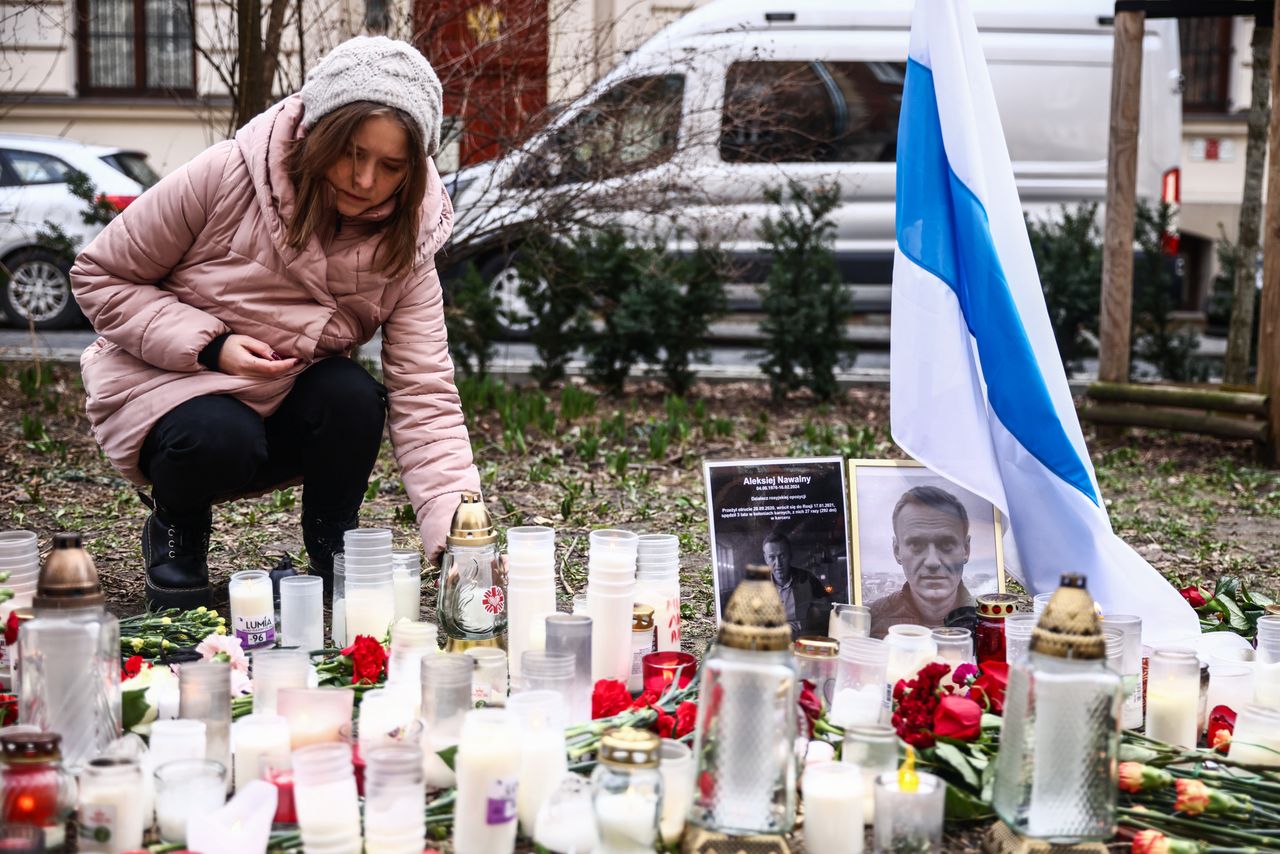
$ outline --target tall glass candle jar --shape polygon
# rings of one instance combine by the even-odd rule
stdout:
[[[1144,712],[1143,659],[1141,637],[1142,625],[1140,616],[1116,614],[1103,616],[1103,626],[1119,628],[1124,634],[1123,654],[1121,674],[1124,691],[1124,701],[1122,709],[1122,726],[1126,729],[1140,729],[1144,723]]]
[[[421,558],[418,550],[393,550],[392,557],[393,591],[395,603],[394,620],[417,621],[421,615]]]
[[[477,642],[493,641],[505,633],[507,625],[506,595],[507,575],[500,559],[497,543],[498,537],[491,518],[478,493],[465,492],[455,513],[441,561],[437,617],[449,641],[445,649],[460,651]]]
[[[233,574],[228,585],[233,634],[241,643],[245,650],[274,646],[276,639],[272,584],[267,572],[260,570],[244,570]]]
[[[637,695],[642,689],[642,661],[645,655],[655,651],[654,609],[650,605],[639,604],[633,605],[631,652],[631,669],[627,681],[627,690]]]
[[[281,688],[307,688],[311,668],[309,653],[302,649],[268,649],[254,652],[251,658],[253,683],[253,709],[256,714],[274,715],[277,711],[277,697]]]
[[[1258,618],[1256,634],[1257,649],[1254,667],[1254,703],[1276,709],[1280,709],[1280,614],[1270,614]]]
[[[1119,745],[1122,692],[1121,677],[1105,665],[1105,644],[1083,576],[1067,574],[1041,617],[1032,639],[1029,654],[1016,661],[1010,669],[992,800],[995,811],[1016,834],[1061,844],[1108,839],[1114,832],[1117,791],[1114,777]]]
[[[470,647],[463,653],[473,659],[475,663],[472,684],[472,694],[475,702],[493,706],[504,706],[510,689],[509,657],[502,649],[495,647]]]
[[[661,840],[664,845],[675,845],[683,834],[687,814],[693,800],[694,784],[694,764],[692,752],[689,746],[680,741],[668,738],[662,740],[659,769],[663,786],[659,826]]]
[[[888,646],[884,641],[872,638],[848,638],[841,644],[834,696],[829,717],[837,726],[846,727],[877,723],[881,718],[888,695],[886,691],[887,669],[890,653]]]
[[[979,666],[989,661],[1006,662],[1004,620],[1016,611],[1017,597],[1011,594],[986,594],[977,597],[977,619],[975,629],[975,642],[977,662]]]
[[[45,844],[51,850],[61,847],[65,840],[65,822],[76,805],[76,786],[74,777],[62,767],[59,734],[37,733],[7,733],[0,736],[0,788],[3,793],[3,811],[0,818],[7,825],[30,825],[41,830]]]
[[[557,691],[531,690],[511,695],[507,707],[517,724],[520,734],[520,765],[517,794],[517,811],[521,827],[526,836],[532,837],[536,829],[536,817],[543,803],[568,771],[564,730],[566,718],[563,698]]]
[[[707,781],[699,789],[689,817],[692,823],[711,830],[735,834],[780,834],[788,832],[795,822],[797,759],[795,755],[797,679],[791,648],[791,636],[784,609],[767,566],[750,566],[727,604],[716,644],[704,661],[694,748],[698,779]]]
[[[380,641],[386,636],[389,627],[395,618],[394,584],[391,571],[371,572],[357,575],[348,570],[344,583],[344,616],[347,644],[353,643],[357,636],[368,636]]]
[[[870,609],[864,606],[847,603],[835,603],[832,607],[829,617],[828,635],[837,640],[842,640],[848,638],[863,638],[870,637],[871,622]]]
[[[1151,655],[1147,685],[1146,736],[1188,749],[1194,749],[1198,741],[1198,724],[1200,669],[1198,658],[1191,649],[1156,648]]]
[[[798,638],[794,643],[793,652],[795,657],[798,678],[814,685],[815,692],[830,711],[834,699],[839,648],[839,643],[830,637],[807,636]]]
[[[280,689],[277,696],[277,711],[288,721],[290,732],[290,742],[292,751],[313,744],[340,741],[339,730],[343,724],[351,721],[354,702],[354,692],[348,689],[323,687],[319,688],[288,688]]]
[[[454,849],[459,852],[485,852],[489,854],[510,854],[514,849],[517,826],[517,792],[520,756],[519,733],[510,713],[502,709],[487,708],[470,711],[465,717],[456,755],[457,794],[453,834]]]
[[[974,653],[973,634],[968,628],[952,627],[945,627],[932,629],[932,636],[938,651],[938,659],[950,665],[953,670],[962,664],[975,662]]]
[[[378,747],[366,754],[364,821],[365,825],[365,854],[421,854],[425,844],[426,829],[424,812],[425,786],[421,748],[414,744],[403,743]]]
[[[474,659],[462,653],[444,653],[439,655],[424,657],[421,662],[421,681],[422,689],[421,708],[424,725],[424,769],[428,789],[450,788],[455,782],[455,772],[439,757],[438,752],[458,744],[465,714],[473,708],[473,684]]]
[[[290,737],[288,721],[282,715],[253,713],[237,720],[232,726],[232,742],[235,788],[241,791],[250,781],[261,778],[264,765],[271,762],[279,762],[288,757],[290,750]]]
[[[661,742],[657,736],[645,730],[624,727],[606,732],[601,740],[598,765],[592,773],[593,803],[599,840],[593,854],[646,854],[653,851],[657,842],[659,813],[662,796],[662,778],[658,770]]]
[[[842,750],[842,761],[860,769],[862,783],[861,788],[863,805],[862,818],[866,825],[873,824],[875,809],[875,779],[881,774],[897,770],[898,762],[899,742],[894,728],[885,723],[846,727]]]
[[[182,718],[201,721],[205,724],[206,750],[205,758],[218,762],[225,768],[231,768],[230,727],[231,719],[230,666],[227,662],[208,662],[184,663],[179,674],[180,706],[179,713]]]
[[[589,616],[577,614],[556,614],[545,617],[546,633],[546,652],[571,654],[574,659],[574,675],[567,706],[569,723],[575,724],[591,720],[591,696],[593,685],[591,678],[591,650],[592,622]]]
[[[286,647],[296,647],[305,652],[322,649],[324,645],[323,598],[323,578],[311,575],[295,575],[280,579],[280,624],[281,644]]]
[[[1232,761],[1261,766],[1280,767],[1280,710],[1255,704],[1246,706],[1240,711],[1230,745],[1228,756]]]
[[[805,818],[804,827],[805,849],[808,854],[860,854],[863,850],[863,811],[862,778],[858,768],[846,763],[827,762],[807,768],[804,777],[804,799]]]
[[[575,672],[575,660],[568,653],[542,652],[530,650],[525,652],[522,658],[524,689],[553,691],[561,697],[561,702],[566,704],[570,701]]]
[[[679,651],[681,638],[679,567],[679,539],[674,534],[644,534],[638,538],[635,601],[653,607],[655,612],[656,651]]]
[[[102,852],[106,854],[121,854],[141,847],[144,829],[144,808],[138,793],[142,786],[142,773],[137,759],[121,757],[103,757],[90,761],[80,776],[78,818],[78,844],[80,852]]]
[[[294,774],[295,806],[304,849],[359,854],[361,847],[361,836],[359,804],[350,750],[341,743],[312,744],[294,751],[292,758]]]
[[[187,840],[187,823],[190,818],[214,812],[225,803],[227,787],[227,769],[219,763],[203,759],[169,761],[155,770],[156,806],[157,823],[162,841],[169,844],[185,844]]]
[[[1011,665],[1027,653],[1030,644],[1032,633],[1036,626],[1038,619],[1034,614],[1012,614],[1005,621],[1006,662]]]
[[[340,648],[344,648],[348,645],[347,640],[345,620],[345,555],[341,553],[334,554],[333,566],[332,585],[330,593],[331,601],[331,620],[330,633],[333,645]]]
[[[927,627],[909,624],[900,624],[889,627],[885,637],[885,643],[889,651],[886,676],[887,684],[891,687],[901,680],[912,680],[923,667],[929,663],[937,653],[937,648],[932,638],[932,631]]]

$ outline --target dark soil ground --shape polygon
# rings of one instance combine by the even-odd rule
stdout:
[[[702,462],[708,460],[839,454],[852,459],[901,457],[888,435],[888,392],[860,387],[825,405],[800,396],[780,405],[771,401],[767,388],[753,384],[699,385],[685,399],[668,398],[657,384],[634,383],[624,399],[605,398],[577,385],[546,392],[487,382],[463,383],[464,405],[488,504],[500,527],[540,523],[557,528],[561,600],[566,604],[584,586],[587,534],[594,527],[619,527],[680,535],[686,646],[699,654],[715,629]],[[1250,445],[1156,432],[1134,431],[1115,441],[1090,440],[1102,489],[1117,531],[1178,586],[1234,575],[1273,597],[1280,593],[1280,473],[1254,465]],[[36,530],[44,548],[57,530],[81,531],[98,565],[112,608],[122,616],[144,608],[139,536],[147,511],[133,488],[108,465],[89,432],[78,370],[11,362],[0,371],[0,527]],[[272,566],[286,552],[301,566],[307,564],[299,529],[300,489],[288,489],[216,508],[210,559],[217,593],[225,603],[227,577],[235,570]],[[384,442],[362,515],[362,525],[391,527],[398,547],[418,547],[417,530],[388,445]],[[424,572],[424,619],[434,616],[435,577]],[[973,832],[952,836],[948,851],[976,851]]]

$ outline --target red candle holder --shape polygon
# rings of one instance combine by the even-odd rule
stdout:
[[[294,794],[294,781],[292,769],[288,765],[274,766],[267,764],[264,768],[262,777],[266,781],[277,788],[277,806],[273,820],[273,824],[297,824],[297,817]]]
[[[692,654],[675,651],[647,653],[642,659],[642,677],[644,690],[662,696],[674,682],[679,689],[687,686],[693,679],[697,669],[697,660]]]

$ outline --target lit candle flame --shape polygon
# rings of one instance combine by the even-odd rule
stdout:
[[[898,771],[898,787],[901,792],[910,793],[916,793],[919,788],[919,778],[915,770],[915,760],[914,749],[910,746],[906,747],[906,757]]]

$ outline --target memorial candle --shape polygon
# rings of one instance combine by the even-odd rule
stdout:
[[[283,716],[253,713],[242,718],[232,724],[232,743],[235,789],[241,791],[249,782],[261,778],[264,761],[281,761],[290,754],[290,732],[288,722]]]
[[[860,854],[863,850],[863,810],[862,777],[857,766],[840,762],[827,762],[806,767],[803,781],[805,816],[805,847],[808,854]]]
[[[234,635],[240,640],[244,650],[272,646],[276,640],[272,584],[269,575],[264,570],[245,570],[232,575],[228,587]]]
[[[1146,735],[1151,738],[1188,749],[1195,749],[1198,739],[1197,721],[1200,675],[1198,659],[1192,650],[1156,648],[1151,656],[1147,684]]]
[[[455,850],[461,852],[484,852],[488,854],[510,854],[514,848],[517,825],[516,801],[520,758],[519,733],[510,713],[502,709],[485,708],[468,712],[464,720],[456,757],[457,796],[453,836]]]

